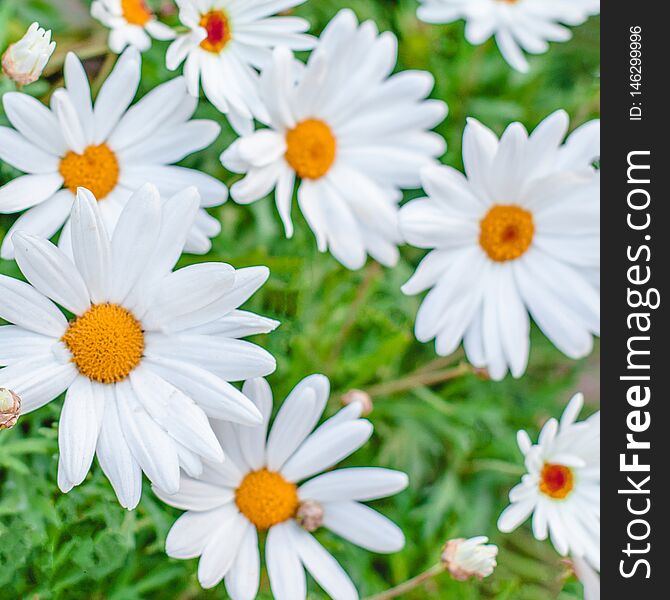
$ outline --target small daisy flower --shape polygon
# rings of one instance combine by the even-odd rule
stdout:
[[[225,586],[232,600],[253,600],[258,593],[260,572],[259,537],[265,537],[265,561],[274,598],[278,600],[304,600],[306,596],[305,568],[333,599],[355,599],[359,597],[349,577],[338,563],[310,533],[322,526],[351,542],[373,552],[385,553],[396,552],[404,546],[404,535],[397,526],[362,502],[393,495],[407,487],[407,477],[404,473],[378,468],[344,468],[321,474],[362,446],[372,434],[372,423],[361,418],[361,403],[352,403],[313,431],[327,403],[329,392],[329,380],[321,375],[313,375],[302,380],[285,400],[266,439],[268,423],[272,410],[272,393],[264,378],[245,382],[243,393],[253,400],[263,416],[263,424],[256,427],[243,427],[222,423],[213,424],[228,460],[221,464],[207,463],[200,478],[183,477],[179,493],[170,495],[159,489],[154,490],[168,504],[188,511],[177,520],[167,536],[166,551],[170,557],[184,559],[200,557],[198,577],[202,587],[211,588],[225,578]]]
[[[421,5],[418,9],[418,18],[429,23],[449,23],[462,19],[466,20],[465,37],[472,45],[480,45],[493,36],[505,60],[515,69],[521,72],[528,72],[529,66],[523,51],[532,54],[541,54],[548,50],[548,42],[563,42],[571,39],[571,31],[561,24],[574,26],[582,24],[590,16],[600,13],[600,0],[420,0]]]
[[[112,51],[119,54],[128,46],[133,46],[142,53],[151,47],[151,39],[164,40],[172,40],[177,36],[170,27],[158,21],[155,15],[144,0],[94,0],[91,6],[91,16],[110,29],[108,44]]]
[[[600,301],[596,282],[599,277],[599,203],[600,179],[592,164],[599,154],[598,121],[581,127],[562,145],[569,124],[566,112],[560,110],[543,121],[530,136],[519,122],[509,126],[501,139],[474,119],[469,120],[464,133],[463,154],[466,176],[451,167],[429,167],[422,172],[423,186],[429,197],[411,201],[400,210],[400,226],[406,240],[416,247],[433,249],[419,265],[414,275],[401,289],[410,296],[431,288],[416,316],[415,334],[422,343],[436,338],[436,349],[439,355],[450,355],[463,339],[467,356],[474,366],[487,369],[494,380],[502,379],[509,369],[515,378],[526,371],[530,342],[529,313],[548,338],[568,357],[578,359],[588,354],[599,331]]]
[[[587,561],[581,558],[572,557],[572,561],[575,573],[582,583],[584,590],[584,600],[600,600],[600,575]]]
[[[526,431],[519,431],[518,441],[528,472],[509,494],[511,504],[501,515],[497,526],[505,533],[513,531],[532,514],[533,533],[537,539],[544,540],[549,535],[554,546],[561,555],[565,556],[569,553],[576,558],[584,558],[599,570],[600,560],[600,425],[599,412],[582,422],[575,422],[583,406],[583,396],[576,393],[566,408],[559,422],[552,418],[544,426],[540,434],[538,444],[533,445]]]
[[[58,485],[64,493],[83,482],[95,454],[123,506],[132,510],[141,499],[141,472],[163,489],[177,493],[181,468],[196,477],[203,470],[202,460],[221,461],[224,454],[209,424],[207,416],[253,425],[262,421],[260,410],[229,382],[273,373],[276,361],[265,350],[238,338],[271,331],[278,323],[237,309],[267,280],[268,270],[262,266],[236,270],[223,263],[199,263],[173,272],[200,204],[194,187],[162,202],[156,188],[148,183],[137,191],[122,210],[114,235],[108,235],[99,204],[89,191],[80,189],[72,213],[72,259],[46,239],[21,232],[15,234],[16,260],[28,283],[0,275],[0,316],[11,324],[0,327],[0,385],[21,397],[23,413],[33,412],[66,392],[58,429],[59,446]],[[56,304],[74,316],[69,321]]]
[[[8,47],[2,57],[2,71],[11,79],[19,85],[27,85],[36,81],[41,75],[44,68],[55,49],[56,43],[51,41],[51,31],[46,31],[35,21],[21,39]]]
[[[270,117],[259,95],[257,70],[269,63],[272,48],[280,45],[297,50],[307,50],[313,46],[313,39],[304,33],[309,29],[309,23],[301,18],[286,16],[272,16],[301,4],[306,0],[249,0],[245,2],[234,0],[178,0],[180,21],[190,30],[173,41],[167,52],[166,63],[168,69],[175,70],[185,61],[184,72],[190,93],[197,97],[200,81],[206,98],[221,112],[226,114],[231,125],[239,134],[251,133],[254,118],[266,123]]]
[[[306,66],[298,62],[286,48],[275,51],[273,64],[264,70],[261,77],[261,94],[271,113],[270,129],[263,129],[237,140],[221,157],[225,168],[247,176],[231,188],[231,195],[238,203],[252,203],[275,190],[275,201],[288,238],[293,236],[291,211],[294,187],[298,187],[297,199],[300,209],[316,237],[319,251],[328,251],[347,268],[358,269],[364,265],[368,254],[386,266],[393,266],[398,260],[398,245],[401,239],[398,227],[398,204],[402,197],[401,188],[420,188],[419,171],[445,151],[444,139],[429,130],[445,118],[446,106],[442,101],[424,100],[433,87],[433,77],[426,72],[409,71],[390,76],[396,64],[397,40],[390,32],[379,34],[371,20],[359,25],[352,10],[342,10],[327,26]]]
[[[211,144],[221,131],[219,125],[213,121],[191,119],[198,101],[188,95],[184,79],[180,77],[158,86],[134,105],[130,106],[140,82],[140,54],[130,47],[118,60],[114,69],[103,85],[94,104],[84,67],[73,53],[67,55],[64,68],[65,88],[54,91],[50,109],[25,93],[5,93],[3,102],[7,118],[14,128],[0,127],[0,159],[26,173],[0,187],[0,213],[8,214],[24,211],[4,238],[0,254],[5,259],[13,258],[12,233],[21,230],[47,239],[53,236],[68,221],[77,188],[82,187],[91,191],[98,201],[101,215],[109,231],[113,230],[122,208],[133,192],[148,181],[154,181],[166,198],[189,186],[198,187],[203,207],[218,206],[227,199],[227,187],[215,178],[195,170],[171,165],[186,156]],[[204,253],[210,249],[209,238],[219,232],[220,224],[202,209],[186,244],[186,251]],[[59,238],[64,245],[69,241],[69,224]]]
[[[474,577],[482,579],[491,575],[497,565],[496,558],[498,551],[498,547],[488,543],[488,538],[483,536],[466,539],[461,538],[449,540],[445,546],[442,555],[442,561],[453,578],[460,581],[465,581]]]

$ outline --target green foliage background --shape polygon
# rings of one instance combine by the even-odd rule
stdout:
[[[286,241],[270,198],[250,206],[225,205],[212,211],[224,225],[209,257],[184,256],[182,263],[219,259],[238,267],[263,263],[271,268],[270,282],[246,305],[250,310],[279,319],[283,325],[274,333],[254,340],[275,354],[279,368],[269,379],[278,401],[304,376],[318,371],[330,376],[334,392],[327,412],[337,411],[341,394],[352,388],[369,389],[375,397],[373,440],[347,464],[388,466],[410,473],[411,488],[394,498],[375,505],[402,527],[408,539],[405,550],[389,557],[369,554],[323,531],[318,537],[346,568],[364,596],[386,589],[435,564],[446,538],[487,534],[501,547],[497,572],[484,582],[456,583],[443,574],[405,597],[409,599],[440,598],[451,600],[575,600],[582,597],[581,588],[549,544],[536,542],[527,526],[508,536],[498,534],[495,523],[523,469],[514,434],[523,427],[535,435],[548,415],[558,415],[574,390],[585,391],[592,412],[599,403],[598,352],[582,362],[569,362],[534,328],[530,366],[524,379],[492,383],[467,367],[461,353],[441,360],[430,344],[420,345],[412,335],[413,322],[421,298],[406,298],[398,291],[423,254],[406,246],[397,269],[384,269],[371,262],[360,272],[348,272],[329,255],[318,254],[312,234],[296,209],[296,238]],[[196,581],[196,562],[167,559],[163,549],[167,531],[180,512],[158,502],[147,485],[137,511],[123,511],[97,464],[84,483],[65,496],[57,490],[57,425],[61,402],[57,401],[22,419],[15,430],[0,432],[0,599],[46,598],[132,600],[142,598],[227,598],[223,585],[203,592]],[[427,69],[438,80],[433,96],[448,101],[451,114],[438,129],[450,146],[443,162],[461,168],[460,143],[466,116],[474,116],[500,132],[511,120],[520,120],[530,128],[559,107],[568,110],[574,127],[599,114],[599,19],[576,29],[571,43],[553,45],[548,54],[533,58],[530,75],[515,74],[504,62],[492,42],[474,48],[463,40],[463,23],[431,27],[416,20],[416,0],[310,0],[294,12],[309,19],[317,35],[340,8],[351,6],[361,19],[374,19],[381,30],[393,30],[400,40],[399,69]],[[33,19],[53,30],[58,46],[44,79],[24,91],[45,100],[62,82],[60,68],[66,51],[73,49],[83,57],[96,89],[113,63],[106,56],[106,31],[89,17],[87,3],[80,0],[0,0],[0,50],[20,36]],[[213,146],[183,162],[202,169],[231,184],[236,178],[221,167],[217,156],[235,137],[223,118],[203,99],[197,115],[218,120],[224,131]],[[173,75],[164,68],[165,43],[158,42],[144,55],[141,94]],[[0,162],[0,184],[18,173]],[[2,261],[0,272],[20,277],[15,264]],[[310,581],[310,599],[326,598],[322,591]],[[0,235],[6,231],[15,217],[0,217]],[[271,598],[265,578],[260,598]],[[3,79],[0,92],[12,89]],[[0,122],[7,123],[0,107]]]

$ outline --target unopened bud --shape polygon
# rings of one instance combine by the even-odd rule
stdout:
[[[21,402],[20,397],[10,390],[4,388],[0,388],[0,430],[12,428],[17,422],[20,414]]]
[[[367,416],[373,411],[373,403],[369,394],[363,390],[353,389],[342,395],[342,404],[346,406],[355,402],[359,402],[362,407],[362,416]]]
[[[463,581],[474,577],[481,579],[492,574],[497,564],[496,559],[498,548],[494,545],[487,545],[488,538],[482,536],[469,539],[460,538],[449,540],[445,546],[441,558],[443,563],[453,578],[459,581]]]
[[[323,508],[320,503],[312,500],[307,500],[300,505],[296,514],[296,519],[302,528],[309,532],[313,532],[320,528],[323,522],[324,512]]]
[[[46,31],[35,21],[29,28],[23,38],[8,47],[2,58],[2,71],[19,85],[27,85],[37,80],[40,76],[55,48],[55,42],[51,42],[51,31]]]

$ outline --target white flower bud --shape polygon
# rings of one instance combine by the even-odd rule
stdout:
[[[22,39],[9,46],[2,57],[2,71],[19,85],[28,85],[38,79],[52,54],[56,46],[55,42],[51,42],[51,31],[45,31],[36,21],[30,27]]]
[[[442,561],[453,578],[459,581],[464,581],[473,577],[481,579],[492,574],[497,564],[496,559],[498,547],[494,545],[486,545],[488,538],[481,536],[466,540],[462,538],[449,540],[445,546],[442,555]]]
[[[361,412],[362,416],[367,416],[373,411],[373,403],[369,394],[363,390],[353,389],[342,395],[342,404],[346,406],[355,402],[359,402],[362,406],[362,410]]]
[[[20,414],[21,402],[20,397],[10,390],[4,388],[0,388],[0,430],[12,428],[16,423]]]
[[[311,500],[307,500],[301,504],[296,514],[296,519],[302,528],[309,532],[314,532],[323,524],[324,510],[320,503]]]

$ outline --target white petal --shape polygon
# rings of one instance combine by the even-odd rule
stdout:
[[[290,481],[297,481],[329,468],[354,452],[366,442],[372,434],[373,428],[370,422],[363,420],[341,423],[317,436],[310,436],[286,463],[282,469],[282,474]]]
[[[72,212],[71,225],[72,250],[75,264],[87,285],[91,299],[95,304],[107,301],[109,297],[111,274],[111,252],[109,235],[102,220],[97,202],[93,195],[85,189],[79,188]]]
[[[208,589],[220,582],[232,566],[247,529],[250,524],[243,516],[237,514],[217,526],[216,530],[212,533],[202,552],[198,567],[198,579],[203,588]]]
[[[118,59],[114,68],[101,87],[96,100],[94,112],[95,118],[95,143],[99,144],[105,141],[118,123],[121,117],[132,101],[139,85],[141,72],[140,55],[135,49],[129,48]]]
[[[381,468],[369,468],[362,467],[336,470],[319,476],[302,485],[299,489],[300,498],[325,502],[348,501],[348,500],[367,501],[394,495],[407,487],[408,483],[408,476],[404,473]]]
[[[41,238],[19,232],[13,238],[17,262],[24,275],[36,289],[57,303],[76,315],[81,315],[90,308],[89,294],[86,285],[71,260],[60,250],[50,242]]]
[[[211,536],[217,524],[230,518],[238,510],[232,505],[227,505],[216,509],[204,512],[187,512],[179,517],[168,533],[166,540],[166,552],[169,557],[180,559],[191,559],[200,555]]]
[[[286,400],[279,411],[269,435],[267,446],[267,466],[272,471],[279,471],[288,459],[305,439],[315,426],[320,414],[315,411],[316,399],[314,391],[306,388],[300,396],[293,396],[290,402]]]
[[[298,527],[293,527],[293,534],[299,556],[305,567],[329,596],[335,600],[355,600],[359,598],[358,593],[350,578],[335,559],[323,547],[313,536]]]
[[[43,150],[28,140],[18,132],[6,127],[0,127],[0,159],[16,168],[22,172],[34,174],[42,174],[53,173],[57,171],[59,166],[59,161],[56,156]]]
[[[22,400],[21,410],[22,414],[26,414],[43,406],[60,395],[74,380],[78,373],[74,365],[70,363],[60,364],[51,353],[45,355],[37,356],[27,360],[16,362],[0,370],[0,386],[15,392]]]
[[[49,153],[58,156],[63,156],[68,150],[62,135],[58,121],[54,114],[38,100],[26,94],[13,92],[9,92],[4,94],[2,99],[6,114],[10,122],[24,137],[37,146]]]
[[[323,525],[335,533],[355,544],[372,552],[385,553],[397,552],[405,546],[405,538],[400,528],[388,519],[374,510],[362,504],[355,502],[337,502],[330,504],[324,504],[324,518]]]
[[[146,330],[158,330],[166,332],[173,332],[183,330],[216,320],[228,312],[227,294],[234,284],[235,272],[231,266],[223,263],[201,263],[183,268],[165,277],[158,286],[148,311],[141,317]]]
[[[178,335],[166,336],[154,333],[150,333],[145,336],[146,351],[145,355],[150,358],[155,356],[160,358],[177,359],[192,363],[212,372],[227,381],[239,381],[255,377],[265,376],[273,372],[276,367],[275,359],[265,350],[246,341],[208,336],[196,335]]]
[[[505,509],[499,518],[497,526],[499,530],[504,533],[508,533],[514,530],[530,516],[534,508],[534,500],[527,500],[521,502],[513,503]]]
[[[235,493],[233,489],[216,486],[206,482],[188,477],[182,476],[179,491],[175,494],[167,494],[155,486],[153,489],[154,493],[164,502],[181,510],[206,511],[214,509],[234,501]]]
[[[13,325],[4,325],[0,327],[0,365],[4,366],[40,355],[48,355],[55,342],[54,338],[45,336]]]
[[[83,481],[91,466],[97,443],[105,407],[105,399],[102,391],[86,377],[77,377],[68,389],[61,414],[58,428],[60,460],[63,464],[64,474],[72,485],[78,485]]]
[[[183,392],[197,403],[209,417],[226,420],[250,426],[258,425],[261,421],[261,415],[258,410],[248,398],[233,386],[210,372],[194,364],[187,363],[177,359],[173,360],[157,357],[145,360],[146,366]]]
[[[9,214],[33,207],[49,199],[62,185],[63,179],[59,172],[46,174],[25,175],[17,177],[0,187],[0,213]]]
[[[155,422],[139,403],[129,382],[127,380],[115,385],[115,389],[119,412],[119,416],[124,435],[134,457],[153,484],[162,489],[168,494],[177,492],[179,488],[179,462],[175,447],[170,438]]]
[[[0,274],[0,317],[25,329],[54,338],[61,338],[67,326],[67,322],[64,316],[53,303],[27,283]]]
[[[105,387],[105,409],[101,428],[96,450],[97,457],[101,467],[111,484],[121,505],[130,510],[134,509],[139,502],[142,491],[142,472],[128,445],[119,419],[117,401],[110,385]]]
[[[258,592],[260,580],[260,557],[258,545],[258,537],[256,529],[252,524],[248,523],[233,564],[225,577],[226,590],[233,600],[254,600]]]
[[[260,413],[262,421],[258,426],[238,428],[237,435],[240,451],[246,462],[252,470],[257,470],[265,466],[265,453],[267,429],[272,411],[273,400],[271,388],[264,378],[256,378],[244,382],[242,393],[249,398],[257,408]]]
[[[271,527],[268,533],[266,543],[266,562],[272,593],[276,600],[306,600],[306,580],[304,571],[295,546],[290,521]]]

